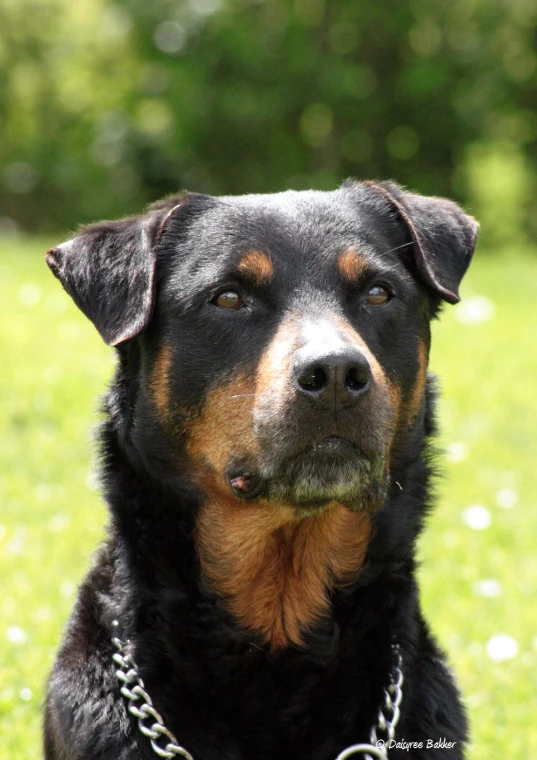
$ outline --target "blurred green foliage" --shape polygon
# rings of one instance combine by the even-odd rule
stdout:
[[[5,229],[58,230],[101,217],[112,217],[139,210],[145,203],[181,187],[207,193],[237,193],[309,187],[332,188],[345,176],[392,177],[422,192],[456,196],[484,221],[490,244],[524,239],[536,224],[534,180],[537,157],[537,4],[532,0],[424,0],[369,2],[338,0],[181,0],[0,0],[0,216]]]

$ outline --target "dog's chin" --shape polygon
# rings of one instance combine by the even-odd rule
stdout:
[[[302,512],[312,512],[320,510],[332,503],[337,502],[354,511],[364,510],[370,512],[376,510],[385,500],[388,487],[388,478],[385,457],[381,455],[367,457],[353,445],[338,439],[326,439],[315,445],[309,451],[283,461],[274,471],[261,471],[269,501],[295,506]]]

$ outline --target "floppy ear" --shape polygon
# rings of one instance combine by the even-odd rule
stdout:
[[[145,216],[95,224],[82,229],[74,238],[49,251],[46,255],[47,264],[80,309],[94,324],[106,343],[115,346],[133,337],[146,327],[151,316],[154,298],[154,281],[157,246],[167,222],[185,201],[186,196],[180,196],[155,204]]]
[[[407,228],[414,245],[414,256],[418,271],[427,284],[449,303],[457,303],[460,299],[458,292],[459,285],[470,263],[474,251],[479,225],[473,217],[466,215],[456,203],[442,198],[422,196],[408,191],[392,182],[364,182],[366,186],[386,199],[396,211]]]

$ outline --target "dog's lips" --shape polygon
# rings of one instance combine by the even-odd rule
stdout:
[[[324,466],[332,467],[339,462],[343,462],[351,460],[366,458],[366,456],[357,445],[348,439],[336,435],[332,435],[320,439],[303,448],[298,452],[287,458],[283,464],[305,462],[309,461],[317,464],[321,471]]]
[[[322,439],[314,444],[310,452],[305,452],[315,454],[317,453],[331,455],[329,454],[343,456],[357,451],[357,447],[352,442],[345,438],[333,435]]]
[[[275,503],[284,503],[302,510],[306,508],[316,510],[336,501],[353,508],[361,508],[365,501],[371,502],[370,494],[379,490],[385,477],[383,457],[379,465],[379,456],[368,456],[356,442],[338,435],[331,435],[305,443],[298,451],[268,466],[250,457],[236,459],[224,473],[228,487],[235,497],[244,500],[266,499]]]
[[[372,481],[377,479],[376,472],[378,468],[374,461],[363,452],[359,446],[347,438],[331,435],[309,443],[298,451],[270,466],[246,458],[233,464],[226,472],[228,486],[234,496],[244,500],[263,498],[271,502],[295,506],[302,511],[306,508],[318,510],[335,501],[353,507],[362,505],[366,491],[371,489]]]

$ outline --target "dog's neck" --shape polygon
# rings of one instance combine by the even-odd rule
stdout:
[[[369,518],[365,512],[352,512],[335,502],[315,515],[297,518],[291,509],[265,503],[237,505],[236,500],[215,497],[204,504],[197,519],[196,539],[202,574],[219,596],[223,598],[229,611],[237,621],[276,651],[290,644],[303,645],[303,634],[330,613],[330,593],[335,589],[354,582],[363,563],[371,531]]]

